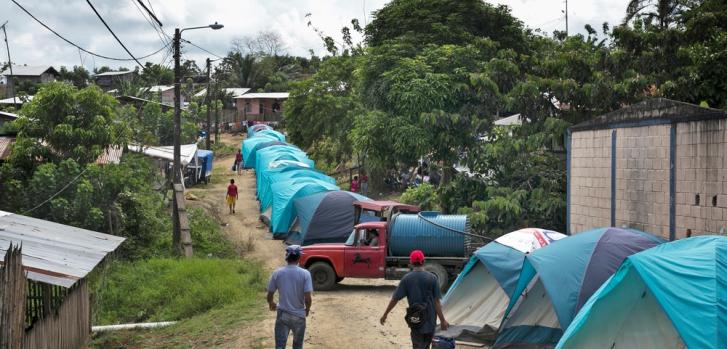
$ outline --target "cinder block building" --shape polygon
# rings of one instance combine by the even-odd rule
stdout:
[[[598,117],[569,128],[567,142],[567,229],[571,234],[602,226],[625,226],[642,230],[671,240],[685,237],[688,229],[695,235],[724,233],[727,228],[727,111],[708,108],[661,98],[648,100]]]

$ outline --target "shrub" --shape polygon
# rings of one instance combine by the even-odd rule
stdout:
[[[404,203],[418,205],[423,211],[439,210],[439,204],[438,206],[439,199],[435,187],[428,183],[423,183],[416,187],[408,188],[402,195],[400,200]]]
[[[242,260],[204,259],[193,258],[191,259],[150,259],[132,263],[120,262],[112,265],[109,274],[95,283],[94,295],[97,304],[94,324],[109,324],[135,322],[180,320],[237,303],[252,305],[263,289],[262,270],[258,264]]]
[[[224,236],[217,221],[213,218],[207,215],[202,209],[197,208],[193,208],[189,210],[190,227],[194,253],[197,256],[201,256],[224,258],[233,258],[237,256],[234,244]]]

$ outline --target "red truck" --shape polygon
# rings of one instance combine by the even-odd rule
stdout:
[[[409,271],[409,252],[414,249],[421,249],[428,256],[424,268],[437,275],[441,288],[445,289],[459,272],[468,260],[470,255],[481,243],[472,243],[461,230],[467,230],[466,216],[455,216],[420,212],[418,207],[394,202],[372,201],[362,202],[358,201],[354,203],[355,213],[355,228],[346,243],[326,243],[304,246],[300,264],[311,272],[314,290],[329,290],[346,277],[357,278],[384,278],[388,280],[398,280]],[[374,232],[378,233],[378,245],[369,245],[366,236]],[[373,215],[378,219],[371,219]]]

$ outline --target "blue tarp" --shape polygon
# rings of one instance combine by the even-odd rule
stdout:
[[[328,191],[298,198],[293,201],[298,217],[299,230],[296,234],[290,235],[286,242],[293,244],[305,245],[324,242],[328,243],[345,242],[354,227],[354,208],[352,204],[355,201],[371,201],[367,197],[347,191]]]
[[[241,147],[244,164],[246,168],[251,168],[248,163],[248,159],[250,158],[250,154],[257,144],[275,141],[278,139],[268,136],[253,136],[255,137],[248,138],[242,141]]]
[[[511,297],[511,301],[505,314],[505,319],[494,348],[515,344],[540,345],[554,345],[577,312],[588,299],[617,269],[626,257],[665,242],[663,239],[637,230],[614,228],[599,228],[580,233],[536,251],[526,256],[517,286]],[[507,319],[517,302],[521,300],[520,296],[530,285],[536,274],[543,286],[559,322],[560,328],[552,328],[539,324],[524,326],[508,323]],[[527,312],[533,310],[520,307],[514,311]],[[541,302],[542,306],[546,306],[547,302]]]
[[[262,191],[270,189],[270,181],[269,177],[281,172],[284,172],[302,169],[317,171],[307,164],[302,162],[285,160],[283,161],[277,161],[264,168],[258,169],[256,172],[256,196],[260,198]]]
[[[257,131],[254,136],[256,137],[259,136],[266,136],[274,138],[278,140],[279,141],[283,142],[287,141],[285,135],[278,131],[271,129],[264,129],[266,130]]]
[[[615,275],[598,290],[584,306],[567,329],[558,345],[559,349],[580,348],[584,342],[595,347],[610,347],[620,339],[634,336],[647,347],[649,343],[658,343],[673,330],[687,348],[727,349],[727,238],[719,236],[703,236],[674,241],[627,257]],[[648,306],[643,298],[654,298],[657,305]],[[659,310],[668,319],[659,324]],[[633,322],[634,318],[647,320]],[[680,343],[668,342],[675,347]],[[674,327],[669,330],[668,322]]]
[[[200,161],[203,167],[202,176],[207,177],[211,176],[213,168],[213,159],[214,155],[212,151],[206,150],[198,149],[196,154]]]
[[[249,169],[254,167],[256,163],[257,152],[268,147],[277,146],[283,146],[290,147],[298,149],[298,148],[291,144],[275,140],[264,142],[257,142],[253,145],[249,151],[248,157],[244,158],[244,166]]]
[[[301,169],[296,167],[288,171],[282,171],[270,173],[258,186],[260,193],[258,199],[260,202],[260,212],[265,211],[272,203],[273,194],[272,187],[273,183],[278,183],[287,182],[296,179],[309,178],[313,180],[326,182],[335,185],[336,183],[335,179],[313,169]]]
[[[296,148],[284,146],[271,146],[258,151],[256,157],[256,163],[254,168],[257,174],[262,169],[266,169],[273,162],[286,160],[302,162],[308,165],[312,168],[314,167],[314,162],[302,151]]]
[[[272,188],[273,195],[272,208],[270,219],[271,222],[270,227],[274,236],[286,235],[288,233],[290,226],[297,214],[293,202],[297,198],[329,190],[339,190],[339,187],[330,183],[309,178],[299,178],[294,180],[278,183],[273,183]]]

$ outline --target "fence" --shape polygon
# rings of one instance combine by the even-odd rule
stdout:
[[[79,348],[85,346],[90,334],[90,307],[88,287],[85,280],[80,280],[70,289],[27,280],[22,267],[22,256],[21,249],[11,245],[6,254],[0,273],[0,349],[9,349],[22,348],[26,349],[57,348]]]

